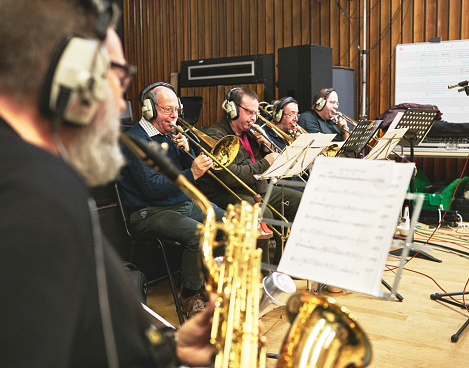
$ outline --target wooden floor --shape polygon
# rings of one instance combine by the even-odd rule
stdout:
[[[450,338],[469,319],[469,313],[463,309],[438,301],[431,300],[430,294],[444,292],[436,285],[435,281],[447,292],[462,292],[469,277],[469,260],[459,255],[445,252],[436,248],[429,253],[442,261],[441,263],[415,258],[408,262],[399,285],[398,291],[404,298],[402,302],[395,300],[385,300],[358,293],[344,291],[337,293],[324,293],[335,298],[339,305],[347,307],[356,317],[372,344],[373,358],[369,367],[382,368],[404,367],[408,368],[457,367],[467,367],[469,363],[469,327],[460,337],[457,343],[451,342]],[[279,307],[265,315],[262,319],[267,340],[268,353],[278,353],[289,327],[283,306]],[[172,324],[178,326],[178,321],[167,280],[163,280],[150,287],[147,305]],[[459,244],[441,243],[469,253],[469,248],[464,248],[465,236],[469,236],[469,229],[458,233],[464,236]],[[306,289],[306,281],[296,280],[298,293]],[[383,278],[392,284],[395,276],[390,272],[385,272]],[[398,265],[398,259],[389,256],[388,265]],[[276,367],[276,360],[268,358],[267,367]],[[454,231],[444,229],[445,234],[456,235]],[[463,301],[459,295],[458,300]]]

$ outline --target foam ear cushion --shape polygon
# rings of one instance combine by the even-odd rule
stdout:
[[[95,115],[100,102],[105,98],[107,87],[107,73],[110,63],[108,53],[101,45],[99,41],[75,36],[67,36],[60,42],[54,54],[43,85],[40,100],[40,112],[49,117],[60,114],[59,118],[65,122],[80,125],[89,125]]]
[[[231,96],[234,91],[241,89],[240,87],[236,87],[229,90],[226,95],[226,98],[222,105],[222,108],[225,112],[230,118],[232,120],[236,120],[239,116],[239,111],[238,107],[234,101],[232,100],[232,96]]]
[[[332,88],[328,88],[330,89],[327,89],[323,96],[319,98],[316,102],[315,107],[316,110],[321,111],[325,106],[327,102],[327,97],[330,93],[334,91],[334,89]]]
[[[280,122],[283,116],[284,111],[284,107],[290,103],[294,103],[298,104],[298,102],[292,97],[287,97],[280,103],[276,106],[273,116],[273,121],[278,123],[279,122]]]
[[[142,115],[145,119],[149,121],[157,118],[157,110],[154,102],[151,97],[145,98],[146,94],[155,88],[159,86],[163,86],[170,89],[177,95],[175,88],[171,84],[164,82],[155,82],[143,88],[140,92],[138,98],[139,101],[142,105]],[[178,97],[178,115],[181,116],[183,115],[183,105]]]

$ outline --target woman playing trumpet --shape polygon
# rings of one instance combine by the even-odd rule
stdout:
[[[332,88],[323,88],[314,96],[311,109],[301,114],[301,115],[297,123],[309,133],[316,133],[320,132],[326,134],[337,134],[332,141],[345,141],[350,134],[346,120],[339,116],[337,116],[337,111],[339,104],[337,92]]]

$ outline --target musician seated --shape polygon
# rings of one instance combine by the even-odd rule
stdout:
[[[236,179],[226,170],[217,170],[216,175],[230,188],[238,195],[231,194],[219,183],[205,174],[198,182],[198,186],[211,201],[225,209],[228,204],[240,202],[240,198],[254,204],[253,192],[264,196],[268,185],[266,180],[258,180],[254,177],[263,173],[267,170],[278,155],[277,153],[268,153],[267,149],[261,147],[259,143],[269,144],[263,137],[256,138],[248,134],[252,124],[256,122],[258,114],[259,102],[257,94],[248,88],[234,88],[229,91],[223,104],[225,116],[206,131],[208,135],[217,140],[229,135],[236,135],[241,143],[235,160],[226,168],[238,178]],[[293,221],[301,198],[301,192],[288,188],[284,188],[284,214],[288,221]],[[281,214],[282,212],[282,188],[274,186],[268,203]],[[269,262],[268,245],[268,239],[258,240],[258,244],[263,250],[263,262]],[[277,245],[273,263],[279,262],[281,255],[281,239],[274,231],[274,237]],[[263,217],[269,218],[279,217],[267,207]],[[242,185],[241,180],[248,188]]]
[[[349,137],[350,133],[345,120],[335,115],[339,106],[338,95],[336,91],[332,88],[323,88],[317,92],[313,99],[311,110],[301,113],[297,123],[309,133],[337,134],[332,141],[344,141]]]
[[[272,114],[272,124],[280,131],[286,134],[284,136],[267,125],[263,126],[263,127],[269,138],[278,147],[282,150],[288,145],[284,137],[286,136],[290,136],[292,141],[297,138],[301,133],[297,130],[296,125],[298,118],[298,103],[293,97],[282,97],[281,99],[274,102]]]
[[[182,309],[188,318],[201,311],[207,304],[209,299],[200,276],[198,264],[199,256],[199,238],[196,234],[198,225],[205,221],[205,216],[194,202],[166,177],[149,168],[125,147],[121,147],[128,163],[122,171],[121,185],[123,189],[125,203],[132,212],[130,218],[130,224],[135,231],[142,234],[156,235],[183,243],[185,247],[183,253],[181,271],[182,290],[180,298]],[[180,149],[193,153],[185,137],[180,133],[176,135],[172,133],[173,128],[171,124],[177,121],[180,103],[173,87],[169,83],[157,82],[146,87],[139,93],[139,100],[142,105],[142,119],[127,132],[129,134],[148,142],[164,143],[168,145],[167,155],[173,163],[190,182],[195,183],[212,165],[212,160],[204,155],[200,155],[194,159]],[[214,205],[217,220],[221,221],[225,211]]]

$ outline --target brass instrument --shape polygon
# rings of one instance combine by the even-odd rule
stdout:
[[[341,368],[352,367],[359,368],[368,366],[371,362],[372,348],[368,338],[353,316],[346,308],[338,306],[333,298],[318,295],[310,293],[295,294],[287,303],[287,316],[292,323],[290,330],[285,339],[277,366],[279,368],[308,367],[315,368]]]
[[[264,125],[266,125],[271,128],[275,133],[285,141],[286,145],[290,145],[295,141],[294,137],[284,132],[280,129],[274,124],[266,119],[261,115],[259,115],[259,119],[261,119],[264,123]]]
[[[215,212],[209,200],[173,166],[170,160],[155,147],[153,151],[151,145],[143,146],[146,142],[139,142],[122,133],[120,138],[130,149],[150,167],[162,173],[170,179],[199,206],[206,218],[205,222],[199,227],[201,256],[207,291],[216,293],[218,297],[215,306],[210,341],[215,347],[213,368],[265,367],[266,361],[265,337],[259,337],[259,306],[262,287],[261,280],[261,249],[256,249],[258,222],[260,207],[246,202],[228,206],[223,222],[217,224]],[[225,254],[221,263],[213,257],[213,249],[218,245],[215,238],[218,229],[226,233]]]
[[[256,203],[260,203],[262,200],[262,196],[257,193],[239,178],[230,170],[228,169],[226,165],[219,161],[218,158],[211,153],[205,148],[201,145],[195,141],[179,126],[174,123],[170,124],[176,129],[187,137],[192,142],[202,151],[209,157],[213,160],[214,164],[217,164],[220,168],[224,170],[248,191],[252,194]],[[286,218],[272,206],[267,203],[267,205],[271,211],[277,215],[283,222],[289,222]],[[206,135],[194,127],[190,130],[198,137]],[[225,184],[217,177],[219,183],[220,183],[233,194],[234,192]],[[269,225],[269,228],[274,231],[281,237],[282,235],[278,230],[273,227]],[[191,125],[180,118],[178,119],[179,122],[183,121],[186,124]],[[235,194],[239,200],[241,198]],[[239,140],[236,138],[238,141],[238,148],[239,146]],[[212,140],[214,138],[208,137]],[[211,176],[215,178],[215,175]]]
[[[355,120],[338,111],[336,111],[334,115],[338,116],[338,117],[342,118],[347,122],[354,126],[354,127],[358,125],[358,122]]]
[[[229,165],[236,157],[238,153],[239,149],[239,142],[238,138],[232,135],[227,136],[217,141],[194,127],[192,125],[181,118],[178,117],[178,122],[187,130],[191,131],[195,135],[209,147],[210,147],[211,151],[210,153],[217,159],[214,163],[213,168],[216,170],[221,170],[224,165]],[[187,136],[185,130],[180,132]],[[179,127],[172,124],[173,127],[177,128]]]
[[[250,123],[251,128],[250,128],[248,132],[255,138],[255,133],[258,133],[266,139],[271,145],[272,146],[269,146],[264,143],[261,144],[265,147],[266,149],[272,153],[276,152],[281,154],[282,150],[278,145],[273,142],[270,138],[265,132],[263,128],[258,125],[254,123]]]
[[[295,139],[295,129],[301,134],[307,134],[306,130],[300,126],[296,123],[293,123],[294,127],[292,131],[284,132],[275,125],[266,119],[259,115],[259,118],[274,131],[287,142],[287,145],[290,145]],[[267,102],[263,101],[259,103],[259,108],[263,113],[272,118],[273,116],[273,105],[267,103]]]
[[[130,137],[121,132],[121,139],[135,155],[153,169],[162,173],[171,180],[199,206],[206,219],[199,229],[201,256],[207,291],[217,293],[211,332],[211,342],[215,347],[213,368],[264,368],[266,364],[266,337],[259,337],[259,305],[261,288],[260,275],[262,249],[256,249],[257,229],[259,206],[243,202],[228,207],[223,222],[217,223],[214,209],[208,199],[175,168],[168,157],[160,152],[157,146]],[[287,303],[287,315],[293,323],[284,343],[277,367],[281,368],[298,367],[308,367],[327,368],[366,367],[371,360],[371,346],[366,335],[349,312],[335,304],[333,299],[309,293],[291,296]],[[220,264],[213,256],[213,249],[219,245],[215,239],[218,229],[226,233],[225,254]]]

